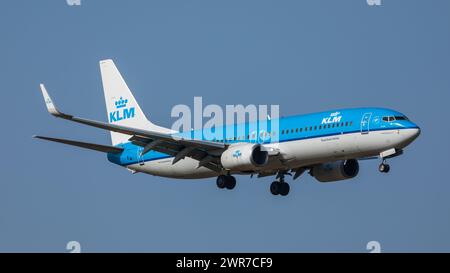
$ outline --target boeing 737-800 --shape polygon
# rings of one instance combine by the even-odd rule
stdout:
[[[284,176],[293,174],[293,179],[296,179],[307,170],[319,182],[332,182],[356,177],[359,171],[359,160],[376,158],[380,159],[379,171],[386,173],[390,170],[387,159],[402,154],[405,147],[414,141],[420,134],[420,128],[403,114],[396,111],[382,108],[365,108],[345,109],[279,118],[277,128],[268,127],[263,136],[250,132],[251,122],[235,125],[223,125],[222,132],[229,130],[233,126],[233,132],[245,132],[241,135],[227,136],[218,136],[214,139],[196,138],[196,131],[178,132],[154,124],[147,119],[112,60],[100,61],[100,67],[109,122],[103,122],[85,119],[66,114],[58,110],[49,95],[44,85],[40,86],[48,110],[53,116],[107,130],[111,133],[112,145],[102,145],[57,138],[34,136],[38,138],[107,153],[108,160],[131,171],[166,177],[185,179],[193,179],[217,177],[216,183],[219,188],[232,190],[236,185],[236,180],[233,175],[276,176],[276,181],[270,185],[271,194],[286,196],[289,192],[290,188]],[[269,136],[277,136],[277,142],[272,141]]]

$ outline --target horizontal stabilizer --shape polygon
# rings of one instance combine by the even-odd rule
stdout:
[[[107,153],[121,153],[123,150],[123,148],[104,145],[88,143],[64,139],[46,137],[42,136],[32,136],[35,138],[51,141],[65,144],[79,147],[87,149],[94,150]]]

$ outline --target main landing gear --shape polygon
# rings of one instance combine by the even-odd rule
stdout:
[[[386,163],[386,161],[384,158],[382,162],[379,166],[379,171],[383,173],[388,173],[390,170],[390,165]]]
[[[289,194],[290,189],[290,185],[284,181],[284,173],[279,173],[277,177],[280,179],[271,183],[270,190],[273,195],[278,195],[285,196]]]
[[[273,195],[277,195],[286,196],[289,194],[290,190],[290,185],[286,182],[285,181],[285,176],[287,175],[291,175],[291,173],[286,171],[279,171],[276,178],[277,180],[271,183],[270,187],[270,191]],[[236,180],[232,175],[228,174],[226,175],[219,175],[217,178],[216,183],[218,188],[231,190],[235,188],[236,184]],[[294,179],[298,178],[299,175],[295,175]],[[303,173],[304,169],[300,174]]]
[[[216,183],[218,188],[222,189],[227,188],[225,189],[231,190],[235,188],[236,184],[236,180],[233,176],[229,175],[221,175],[217,177]]]

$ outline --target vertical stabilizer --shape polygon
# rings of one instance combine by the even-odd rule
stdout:
[[[112,60],[102,60],[100,63],[100,67],[108,118],[108,123],[115,124],[135,128],[147,130],[162,133],[171,133],[173,130],[158,126],[152,123],[147,119],[117,68]],[[112,145],[117,145],[121,143],[127,142],[130,136],[115,132],[111,132]]]

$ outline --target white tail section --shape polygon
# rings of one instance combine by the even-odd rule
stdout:
[[[133,128],[142,129],[162,133],[174,133],[170,129],[158,126],[152,123],[147,119],[117,68],[112,60],[102,60],[100,63],[100,67],[104,92],[108,118],[108,123],[125,126]],[[111,132],[112,145],[117,145],[128,141],[130,136],[115,132]]]

